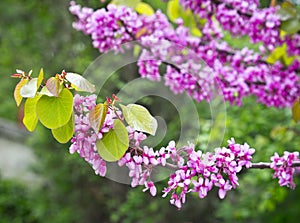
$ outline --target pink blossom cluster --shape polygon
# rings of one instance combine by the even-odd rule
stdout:
[[[114,5],[108,5],[107,10],[103,8],[95,11],[75,4],[76,3],[71,1],[70,12],[78,17],[78,21],[73,23],[73,26],[75,29],[83,31],[85,34],[90,35],[93,41],[93,46],[101,52],[106,52],[109,50],[114,50],[118,52],[120,49],[120,45],[126,42],[133,40],[131,36],[126,32],[126,28],[130,33],[135,33],[142,27],[142,23],[138,17],[137,13],[133,12],[131,9],[124,6],[117,7]]]
[[[239,186],[237,174],[241,171],[242,167],[250,168],[251,166],[252,155],[254,154],[255,150],[245,143],[244,145],[236,144],[233,138],[227,142],[229,146],[215,149],[214,153],[207,152],[206,154],[195,150],[194,145],[190,145],[184,148],[184,150],[187,154],[187,159],[186,164],[181,166],[176,172],[171,174],[168,185],[164,190],[164,196],[172,192],[170,203],[180,209],[186,201],[186,194],[192,192],[196,192],[201,199],[207,196],[208,193],[214,186],[219,188],[218,194],[220,199],[223,199],[228,191]]]
[[[183,159],[175,154],[177,153],[174,141],[170,142],[167,148],[162,147],[159,151],[155,151],[147,146],[141,147],[140,143],[148,137],[144,134],[136,131],[130,127],[127,127],[129,134],[130,146],[128,151],[118,162],[118,166],[124,166],[128,167],[129,171],[129,175],[132,179],[131,184],[132,187],[135,187],[139,185],[144,185],[145,187],[144,191],[150,190],[150,195],[155,196],[157,192],[156,186],[155,185],[151,178],[151,174],[154,168],[160,165],[164,167],[167,163],[167,159],[171,158],[175,163],[179,164],[180,162],[183,163]]]
[[[194,13],[208,19],[203,29],[204,36],[196,37],[191,34],[189,28],[184,27],[182,19],[177,19],[175,29],[165,15],[159,11],[150,16],[139,15],[130,8],[123,6],[118,7],[113,5],[95,11],[86,9],[72,3],[70,10],[79,19],[74,23],[74,27],[91,36],[94,42],[94,46],[101,52],[105,52],[110,49],[118,51],[122,43],[136,39],[143,48],[137,63],[140,75],[153,81],[159,81],[164,80],[166,85],[176,94],[181,93],[186,93],[197,101],[205,100],[210,101],[214,96],[214,91],[221,92],[225,100],[240,106],[244,97],[252,95],[256,96],[259,102],[268,106],[283,107],[290,107],[300,94],[300,79],[297,73],[300,69],[300,65],[298,60],[287,66],[278,61],[273,65],[269,64],[264,60],[269,52],[265,49],[272,49],[278,44],[287,43],[287,50],[290,56],[300,52],[300,39],[297,34],[285,37],[284,41],[280,39],[279,31],[280,25],[279,17],[275,13],[277,8],[270,8],[262,9],[258,8],[258,1],[214,1],[200,0],[196,1],[184,1],[180,2],[187,8],[192,9]],[[237,35],[250,35],[250,39],[254,42],[263,42],[265,46],[260,46],[261,52],[255,52],[245,47],[240,50],[231,48],[222,38],[223,36],[215,21],[211,17],[213,12],[224,29],[232,32]],[[161,74],[161,64],[167,65],[165,73]],[[234,19],[234,16],[242,16],[242,20]]]
[[[270,158],[272,162],[271,162],[270,166],[275,172],[273,176],[273,178],[278,178],[278,182],[280,186],[285,186],[289,187],[293,189],[295,188],[295,184],[293,180],[293,176],[296,170],[294,167],[292,167],[294,161],[300,161],[299,158],[299,152],[289,152],[285,151],[283,156],[280,157],[277,152]]]
[[[89,163],[91,164],[96,174],[101,176],[105,176],[106,172],[106,163],[100,156],[97,151],[96,144],[96,140],[102,138],[104,133],[108,132],[109,130],[113,128],[113,123],[114,113],[110,110],[109,110],[102,127],[98,134],[94,131],[89,121],[88,116],[90,110],[94,108],[96,104],[96,100],[97,96],[95,95],[86,96],[86,97],[76,94],[74,97],[74,106],[75,124],[74,135],[71,141],[72,143],[69,150],[71,154],[76,152]]]
[[[180,0],[181,4],[186,8],[190,9],[201,18],[212,20],[212,16],[214,15],[224,30],[229,31],[232,35],[237,36],[249,35],[249,36],[253,43],[262,42],[269,50],[273,50],[275,46],[280,44],[280,17],[275,13],[277,9],[272,7],[260,9],[259,6],[259,1],[245,0],[196,0],[198,1],[190,0]]]
[[[260,4],[258,0],[181,0],[180,2],[186,9],[190,9],[201,18],[205,18],[208,22],[208,27],[216,26],[216,24],[211,22],[214,15],[221,27],[235,36],[241,36],[245,35],[250,37],[250,40],[254,43],[262,42],[265,46],[261,48],[263,54],[265,48],[271,51],[277,46],[287,43],[287,50],[290,55],[300,55],[300,35],[296,33],[292,35],[286,35],[282,38],[280,35],[281,18],[277,12],[280,7],[279,6],[266,8],[259,8]],[[206,31],[202,32],[207,36]]]
[[[90,35],[93,41],[93,46],[98,49],[101,53],[109,50],[113,50],[119,52],[123,50],[119,47],[124,43],[135,40],[148,33],[153,33],[160,29],[169,29],[169,23],[166,17],[159,10],[153,15],[149,17],[143,15],[139,15],[129,7],[110,4],[106,8],[102,8],[95,11],[91,9],[77,5],[73,0],[69,9],[71,13],[77,17],[77,21],[72,24],[74,28],[83,32],[88,35]]]
[[[286,36],[285,38],[285,42],[287,45],[288,56],[289,55],[291,56],[300,55],[300,34],[295,34],[292,36]]]

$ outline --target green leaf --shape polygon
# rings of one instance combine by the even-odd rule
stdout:
[[[135,8],[135,6],[141,1],[139,0],[114,0],[110,2],[110,4],[121,5],[127,6],[128,7]]]
[[[20,95],[25,98],[31,98],[35,97],[37,90],[37,86],[38,78],[34,78],[30,80],[29,79],[28,83],[25,84],[20,90]]]
[[[133,51],[133,55],[136,57],[138,57],[138,55],[139,55],[141,51],[141,47],[137,45],[134,45]]]
[[[273,64],[277,61],[280,60],[283,64],[287,66],[291,64],[293,62],[294,58],[295,57],[289,57],[287,54],[287,46],[285,42],[283,45],[278,47],[274,49],[266,60],[268,63]]]
[[[94,85],[92,84],[87,80],[80,75],[75,73],[67,73],[65,78],[71,83],[75,90],[80,91],[90,92],[91,93],[95,91],[96,90]]]
[[[280,20],[282,21],[286,21],[287,20],[295,17],[296,15],[297,17],[296,11],[294,5],[289,2],[286,1],[282,3],[280,8],[276,13],[280,16]]]
[[[167,14],[170,19],[170,20],[174,22],[177,18],[180,18],[181,12],[178,0],[172,0],[168,2],[167,9]]]
[[[47,89],[53,96],[58,97],[59,93],[60,87],[59,79],[55,77],[52,77],[48,79],[46,83],[46,87]]]
[[[41,96],[37,96],[33,98],[30,98],[26,99],[24,107],[24,112],[23,123],[27,129],[31,132],[33,132],[36,127],[38,120],[36,109],[36,107],[37,103]]]
[[[204,20],[199,18],[198,17],[196,22],[195,17],[195,15],[190,11],[192,10],[186,10],[179,2],[179,0],[170,0],[172,1],[168,1],[167,10],[167,14],[169,18],[172,22],[175,22],[177,18],[182,18],[186,27],[190,28],[190,31],[192,35],[200,37],[202,34],[198,27],[197,26],[197,22],[199,23],[203,23]]]
[[[21,79],[17,85],[16,86],[14,92],[14,98],[16,102],[16,103],[18,107],[21,103],[23,97],[21,96],[20,91],[22,87],[28,83],[28,79]]]
[[[56,95],[54,95],[48,90],[46,86],[44,86],[39,93],[41,95],[46,95],[50,97],[54,97]]]
[[[73,109],[73,96],[69,89],[64,88],[60,93],[58,97],[51,97],[44,95],[41,97],[37,104],[37,114],[39,119],[44,126],[51,129],[56,129],[66,124],[69,120],[71,116]]]
[[[153,117],[151,115],[148,110],[144,107],[140,105],[134,104],[129,104],[126,106],[120,104],[124,117],[127,123],[133,128],[138,131],[140,131],[148,133],[154,136],[157,128],[157,120]]]
[[[300,32],[300,22],[298,18],[297,17],[295,18],[289,19],[285,21],[282,21],[281,25],[281,29],[285,31],[288,34],[294,34],[298,32],[299,30]]]
[[[102,139],[97,141],[96,145],[99,155],[106,161],[112,162],[118,160],[124,155],[127,150],[129,146],[129,140],[128,133],[125,126],[124,125],[119,119],[115,119],[117,120],[114,120],[114,128],[104,135]]]
[[[148,16],[152,15],[153,13],[154,15],[154,11],[153,9],[149,4],[142,2],[140,2],[140,4],[139,2],[135,8],[136,11],[140,14],[144,14]]]
[[[51,130],[52,134],[56,140],[60,143],[67,143],[72,137],[74,133],[74,115],[71,115],[71,116],[67,124],[63,126],[56,129],[53,129]]]
[[[98,104],[90,111],[89,116],[89,121],[92,127],[96,133],[98,133],[102,126],[105,120],[106,114],[107,116],[108,107],[107,103],[103,103],[105,104]]]
[[[292,115],[293,119],[296,123],[300,121],[300,98],[298,98],[294,103],[293,107],[292,108]]]
[[[44,78],[43,68],[41,68],[39,74],[37,84],[37,88],[39,88]]]

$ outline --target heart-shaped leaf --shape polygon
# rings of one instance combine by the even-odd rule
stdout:
[[[67,143],[72,137],[74,133],[74,115],[71,115],[70,119],[67,124],[63,126],[56,129],[53,129],[51,130],[52,134],[56,140],[60,143]]]
[[[16,86],[14,92],[14,98],[16,102],[16,103],[18,107],[21,103],[23,97],[21,96],[20,91],[23,86],[28,83],[28,79],[21,79],[17,85]]]
[[[72,88],[73,86],[75,90],[80,91],[90,92],[91,93],[95,91],[95,86],[92,84],[87,80],[80,75],[75,73],[67,73],[65,77],[72,85]]]
[[[133,128],[138,131],[140,131],[148,133],[154,136],[157,128],[157,120],[153,117],[151,115],[148,110],[144,107],[140,105],[134,104],[129,104],[126,106],[120,104],[124,117],[127,123]]]
[[[108,107],[107,103],[103,103],[105,104],[98,104],[90,111],[89,116],[89,121],[91,125],[95,132],[99,132],[105,120],[106,114],[107,116]]]
[[[52,77],[48,79],[46,83],[46,87],[49,92],[56,97],[58,97],[59,93],[60,87],[59,79],[55,77]]]
[[[116,119],[115,121],[114,119],[114,128],[109,131],[109,132],[105,134],[101,140],[98,140],[96,144],[99,155],[106,161],[112,162],[118,160],[124,155],[127,150],[129,146],[129,140],[128,133],[125,126],[124,125],[120,120]]]
[[[31,98],[35,97],[36,93],[38,88],[37,89],[38,78],[34,78],[30,80],[22,87],[21,87],[20,91],[20,95],[25,98]]]
[[[66,124],[70,119],[71,115],[73,111],[73,96],[69,89],[64,88],[57,97],[51,97],[44,95],[38,100],[37,107],[37,114],[39,119],[44,126],[51,129],[56,129]]]
[[[24,107],[24,114],[23,123],[27,129],[31,132],[35,130],[38,120],[36,109],[36,107],[37,103],[41,96],[37,96],[33,98],[27,98]]]

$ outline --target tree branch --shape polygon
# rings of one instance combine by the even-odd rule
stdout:
[[[165,166],[162,167],[165,167],[170,170],[175,171],[179,169],[179,167],[177,165],[169,163],[166,163]]]
[[[252,166],[248,169],[271,169],[271,166],[270,168],[271,163],[269,162],[259,162],[257,163],[252,163]],[[179,167],[177,165],[169,163],[166,163],[166,165],[162,167],[165,167],[170,170],[175,171],[179,169]],[[292,167],[300,167],[300,161],[294,161],[292,165]],[[279,164],[278,166],[280,166]]]
[[[260,162],[256,163],[252,163],[252,166],[249,168],[256,169],[262,169],[271,168],[270,165],[272,163],[264,162]],[[292,165],[292,167],[300,167],[300,161],[294,161]],[[280,166],[279,164],[278,166]]]

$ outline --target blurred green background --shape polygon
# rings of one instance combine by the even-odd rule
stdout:
[[[13,99],[13,90],[17,81],[8,77],[18,69],[28,71],[32,69],[35,75],[42,66],[48,77],[64,69],[82,74],[88,66],[99,54],[92,46],[90,38],[72,28],[72,17],[68,11],[69,1],[61,0],[0,0],[0,117],[3,124],[3,132],[7,132],[6,123],[21,132],[21,136],[13,137],[1,132],[0,137],[26,145],[33,151],[36,161],[29,169],[37,179],[31,178],[31,182],[25,181],[20,177],[11,178],[1,177],[0,171],[0,223],[59,222],[124,222],[128,223],[139,222],[276,222],[294,222],[300,219],[300,193],[299,184],[294,191],[279,187],[276,180],[272,180],[272,172],[267,170],[250,170],[245,174],[240,174],[240,187],[235,191],[230,191],[225,200],[218,200],[217,191],[213,190],[206,199],[201,200],[189,195],[187,203],[181,211],[170,205],[168,199],[163,199],[158,196],[153,198],[140,187],[134,189],[95,175],[91,167],[76,154],[70,155],[68,151],[69,144],[61,145],[55,142],[48,130],[40,126],[31,135],[25,131],[19,121],[23,108],[17,108]],[[292,122],[290,110],[269,108],[256,103],[255,98],[248,98],[243,101],[243,107],[239,107],[227,105],[226,131],[223,144],[233,135],[239,143],[247,142],[257,150],[255,161],[268,161],[269,157],[276,151],[280,153],[286,150],[299,150],[300,146],[299,134],[300,127]],[[168,133],[169,138],[176,137],[179,125],[175,117],[168,117],[171,105],[158,106],[161,101],[154,99],[141,101],[151,109],[155,109],[164,114],[169,124]],[[207,103],[198,103],[197,108],[205,113],[201,117],[201,135],[199,135],[199,144],[207,142],[210,131],[210,118]],[[114,76],[114,86],[122,86],[127,81],[138,76],[136,67],[132,65],[128,67],[130,75],[126,77]],[[76,2],[95,8],[102,6],[98,0],[92,1],[80,0]],[[166,8],[165,2],[158,1],[150,1],[155,8]],[[25,166],[20,162],[14,172],[20,172]],[[220,137],[221,133],[215,130],[212,136],[214,140]],[[13,149],[0,144],[1,151],[10,151]],[[162,190],[166,180],[158,184],[158,191]],[[218,118],[223,119],[226,114],[219,114]],[[299,183],[299,174],[295,180]]]

